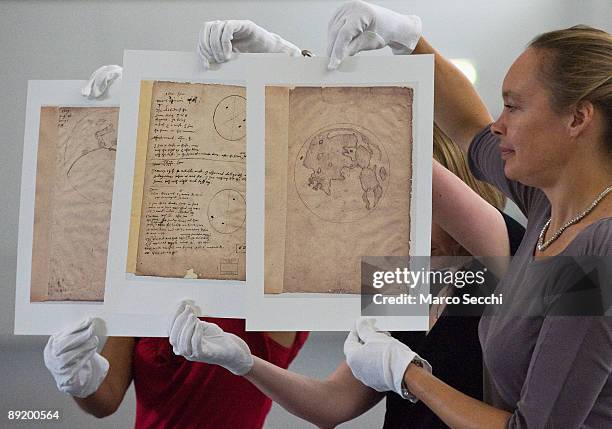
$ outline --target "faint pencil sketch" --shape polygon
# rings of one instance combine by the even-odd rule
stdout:
[[[40,135],[38,149],[36,204],[36,218],[34,226],[31,299],[35,301],[58,300],[103,301],[104,297],[107,252],[117,139],[118,107],[66,107],[46,106],[41,109]]]
[[[294,180],[298,196],[304,205],[315,215],[321,219],[330,222],[353,222],[368,216],[378,205],[385,192],[389,179],[389,161],[384,147],[372,132],[355,124],[330,124],[305,140],[295,161]]]
[[[216,106],[213,117],[213,121],[216,132],[223,138],[230,141],[236,141],[242,139],[246,136],[246,99],[239,95],[231,95],[222,99]]]
[[[70,184],[78,194],[89,201],[100,203],[110,203],[112,199],[112,189],[116,148],[117,144],[117,132],[112,122],[113,118],[101,117],[98,111],[95,115],[88,114],[84,117],[70,130],[66,139],[66,147],[64,153],[64,164],[67,168],[66,176]]]

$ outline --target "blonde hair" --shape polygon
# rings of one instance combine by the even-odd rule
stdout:
[[[469,170],[466,158],[460,148],[434,123],[433,144],[433,157],[441,164],[457,176],[473,190],[489,203],[501,211],[504,207],[505,203],[505,198],[501,192],[491,185],[482,181],[477,180]]]
[[[528,47],[540,50],[546,54],[546,60],[541,68],[540,79],[551,91],[553,109],[559,112],[583,101],[589,101],[597,108],[601,109],[606,127],[604,137],[608,150],[612,152],[612,35],[602,30],[583,25],[579,25],[570,28],[548,32],[538,36],[529,43]]]

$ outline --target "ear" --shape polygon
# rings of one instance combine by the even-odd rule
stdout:
[[[583,133],[591,124],[594,118],[594,106],[589,100],[579,102],[570,108],[569,127],[569,132],[571,137],[577,137]]]

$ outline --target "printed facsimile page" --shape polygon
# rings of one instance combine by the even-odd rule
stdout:
[[[246,224],[246,91],[244,87],[231,85],[153,81],[141,81],[139,121],[127,271],[138,275],[164,277],[245,280]]]
[[[41,108],[37,161],[30,301],[104,301],[107,256],[117,139],[118,107],[71,107],[45,106]]]
[[[265,218],[265,293],[310,292],[343,294],[360,292],[360,265],[362,256],[408,256],[410,248],[410,217],[413,89],[406,87],[315,87],[265,86],[266,189]]]

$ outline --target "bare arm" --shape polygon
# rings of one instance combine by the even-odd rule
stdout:
[[[435,377],[430,373],[411,363],[404,374],[404,383],[411,393],[422,401],[442,420],[450,427],[454,429],[478,429],[482,428],[495,429],[505,429],[511,414],[505,411],[491,406],[468,396],[451,387]]]
[[[109,337],[102,350],[101,355],[107,359],[109,363],[109,370],[106,377],[96,392],[85,398],[80,398],[74,397],[75,401],[80,408],[86,412],[100,418],[108,416],[114,413],[119,407],[132,380],[132,358],[135,345],[135,339],[130,337]]]
[[[413,53],[418,54],[435,54],[434,107],[435,121],[445,133],[461,147],[463,151],[467,153],[469,145],[474,135],[488,124],[492,122],[492,118],[479,96],[470,82],[450,61],[445,58],[422,37],[421,37]]]
[[[434,159],[432,169],[432,211],[433,221],[448,233],[451,237],[465,248],[472,256],[496,257],[482,261],[499,276],[504,272],[508,261],[500,257],[508,257],[510,253],[510,246],[507,228],[504,220],[500,212],[481,197],[459,178]],[[484,229],[482,225],[488,226]]]
[[[312,423],[321,428],[332,428],[341,423],[361,415],[382,399],[383,395],[365,386],[353,376],[345,361],[325,380],[319,380],[307,377],[278,367],[254,356],[254,364],[252,370],[244,376],[265,394],[291,413]]]

